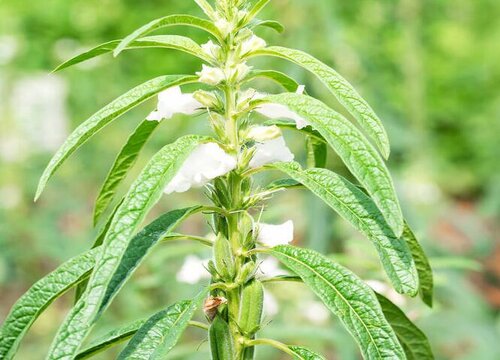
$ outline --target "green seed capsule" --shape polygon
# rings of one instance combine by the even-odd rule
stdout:
[[[231,246],[228,240],[221,234],[219,234],[216,239],[213,247],[215,263],[215,266],[219,275],[221,276],[224,281],[229,282],[233,280],[235,275],[235,269],[234,258],[232,252]]]
[[[238,324],[241,330],[245,335],[250,337],[253,336],[260,326],[262,318],[264,294],[262,283],[256,280],[253,280],[245,286],[242,292],[241,298],[239,320]]]
[[[212,356],[212,360],[233,360],[235,351],[234,350],[234,342],[230,330],[228,323],[220,316],[216,316],[210,327],[209,332],[210,345]]]

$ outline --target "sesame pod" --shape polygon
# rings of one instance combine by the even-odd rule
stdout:
[[[229,241],[221,234],[219,234],[216,239],[213,248],[214,253],[215,265],[217,271],[224,281],[233,281],[235,274],[235,268],[234,259]]]
[[[238,284],[244,284],[254,277],[256,270],[256,266],[254,262],[253,261],[249,261],[243,265],[236,277],[235,282]]]
[[[238,324],[241,330],[245,335],[250,337],[254,335],[259,328],[261,323],[263,310],[264,293],[262,283],[257,280],[253,280],[245,286],[242,292],[241,298],[239,320]]]
[[[210,349],[211,347],[212,360],[234,360],[234,343],[232,335],[228,324],[222,317],[218,315],[215,318],[210,327],[209,331]]]

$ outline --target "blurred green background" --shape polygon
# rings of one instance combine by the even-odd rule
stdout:
[[[270,42],[306,50],[338,70],[363,94],[386,124],[393,146],[390,166],[408,218],[430,256],[436,279],[436,305],[431,311],[415,300],[393,297],[427,333],[438,359],[500,360],[500,225],[500,2],[496,0],[273,0],[262,17],[279,19],[288,28],[282,36],[265,29],[258,32]],[[36,183],[47,161],[66,135],[88,116],[134,85],[161,74],[192,73],[201,67],[197,60],[172,51],[152,50],[125,53],[117,59],[106,56],[57,74],[48,74],[57,64],[82,50],[125,35],[150,20],[163,15],[184,12],[202,15],[191,0],[54,0],[36,1],[2,0],[0,10],[0,323],[16,299],[35,281],[65,260],[89,247],[95,234],[91,222],[92,203],[111,162],[130,131],[155,106],[152,101],[129,113],[89,142],[61,168],[38,203],[32,201]],[[365,279],[385,281],[370,244],[313,197],[299,190],[275,197],[265,219],[276,222],[291,218],[297,223],[296,243],[331,254]],[[307,345],[327,355],[327,359],[360,359],[356,346],[334,318],[323,317],[323,310],[302,285],[284,284],[267,289],[279,303],[279,308],[269,308],[264,334],[289,343]],[[187,254],[209,255],[197,245],[169,245],[157,249],[125,287],[95,332],[96,336],[103,331],[146,315],[179,299],[193,295],[201,286],[178,283],[175,275]],[[58,326],[72,302],[73,293],[65,295],[39,319],[23,343],[18,359],[42,359]],[[135,172],[155,150],[182,134],[207,131],[204,118],[177,118],[163,123],[145,151]],[[254,64],[286,70],[307,87],[309,92],[339,108],[319,82],[297,67],[284,62],[266,59]],[[191,330],[168,359],[208,359],[206,340],[200,330]],[[155,212],[194,203],[203,196],[200,190],[162,200]],[[185,231],[201,234],[209,230],[201,217],[187,223]],[[187,34],[203,44],[207,35],[196,30],[171,29],[167,32]],[[304,143],[295,134],[285,134],[300,160]],[[258,359],[280,359],[280,355],[263,348]],[[328,166],[343,171],[333,153]],[[98,358],[113,359],[117,352],[109,351]],[[262,89],[275,90],[266,83],[260,83]],[[196,355],[187,354],[197,348]]]

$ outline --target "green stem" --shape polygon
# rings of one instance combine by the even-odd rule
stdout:
[[[260,339],[249,340],[244,343],[246,347],[250,347],[260,345],[268,345],[280,350],[283,352],[288,354],[292,356],[296,356],[293,352],[287,345],[277,341],[276,340],[262,338]]]
[[[209,325],[201,322],[195,321],[191,321],[187,324],[190,326],[195,327],[209,331]]]
[[[206,245],[212,247],[213,245],[213,241],[209,239],[202,237],[190,235],[178,234],[172,234],[170,235],[165,237],[160,241],[163,242],[167,242],[181,240],[196,241],[202,243],[200,244]]]

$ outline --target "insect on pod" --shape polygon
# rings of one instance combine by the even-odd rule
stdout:
[[[210,321],[213,321],[215,317],[217,314],[218,310],[221,305],[227,304],[227,299],[223,297],[210,297],[206,299],[204,303],[203,310],[205,314]]]

